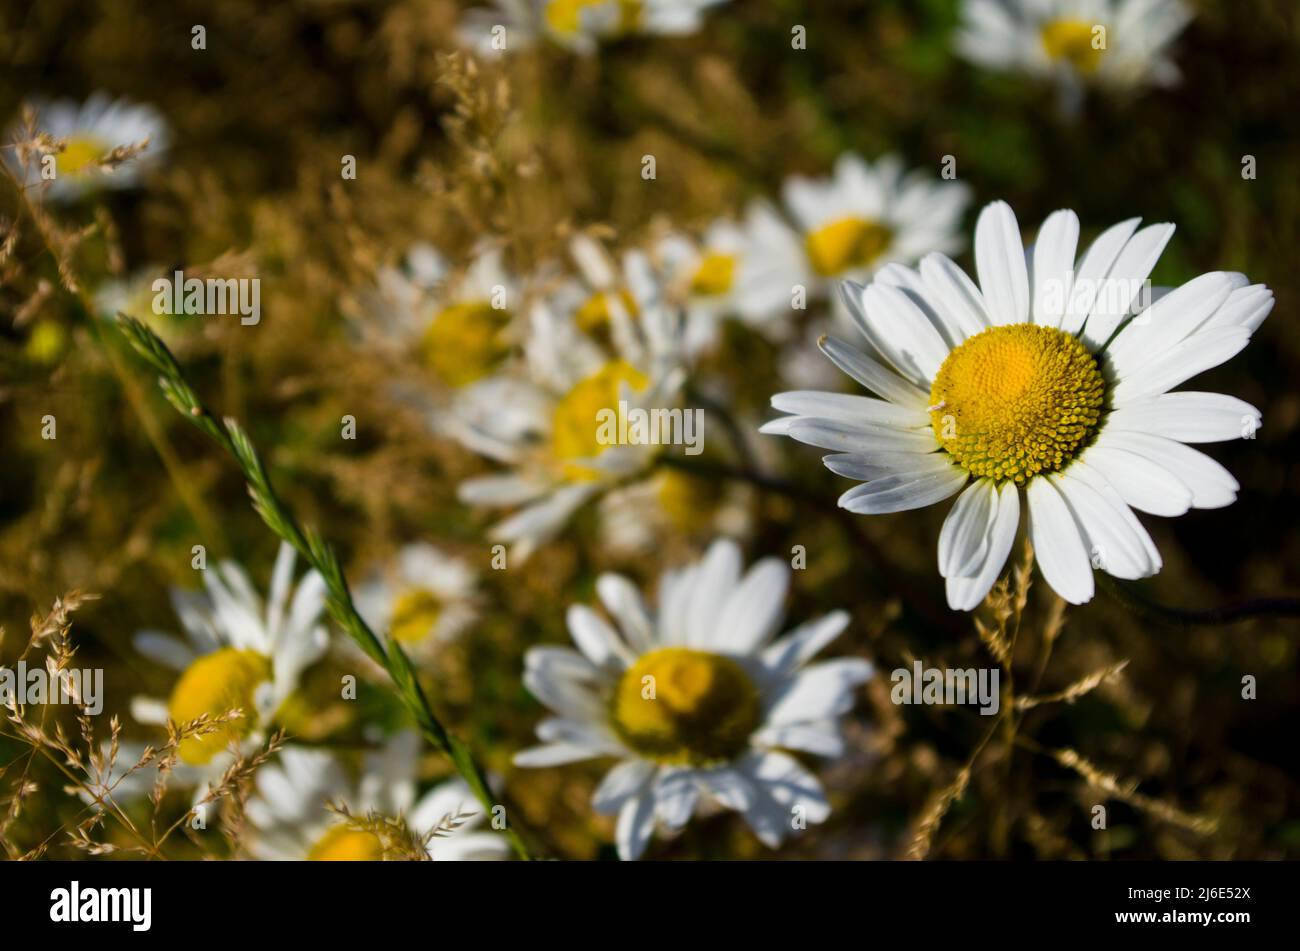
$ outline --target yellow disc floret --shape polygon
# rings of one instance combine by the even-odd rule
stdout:
[[[736,259],[734,255],[716,252],[710,252],[703,257],[692,278],[690,288],[692,294],[700,296],[720,296],[730,291],[733,285],[736,266]]]
[[[620,34],[633,32],[639,25],[642,9],[642,0],[549,0],[546,6],[544,16],[547,26],[555,33],[568,37],[577,35],[583,27],[583,11],[605,7],[617,8],[617,22],[609,23],[608,32]]]
[[[892,230],[882,223],[860,217],[847,217],[831,222],[806,236],[806,249],[811,266],[819,275],[829,277],[839,275],[850,269],[867,267],[883,254],[892,240]]]
[[[510,323],[511,315],[507,310],[493,308],[488,301],[456,303],[436,314],[422,336],[420,348],[424,361],[442,381],[452,386],[462,386],[482,378],[492,372],[509,353],[509,345],[503,338],[502,330]]]
[[[649,379],[625,360],[616,360],[608,363],[593,374],[579,382],[558,401],[553,413],[551,446],[553,457],[563,463],[564,475],[576,480],[595,479],[600,473],[571,460],[590,459],[601,454],[608,446],[599,440],[601,410],[616,411],[624,383],[634,391],[645,389]]]
[[[192,765],[204,765],[234,741],[247,737],[257,721],[254,693],[258,685],[271,679],[272,671],[269,659],[255,651],[224,647],[196,659],[181,675],[174,688],[168,704],[169,717],[179,725],[195,720],[205,715],[216,719],[238,708],[242,716],[217,725],[215,731],[181,740],[178,753],[183,761]]]
[[[1094,37],[1104,37],[1104,33],[1096,32],[1094,24],[1075,19],[1059,19],[1048,22],[1041,28],[1042,43],[1049,59],[1055,62],[1067,62],[1080,73],[1087,75],[1096,71],[1105,48],[1103,39],[1094,42]]]
[[[332,827],[313,845],[307,856],[308,861],[382,861],[384,857],[384,849],[382,843],[374,833],[361,829],[354,829],[345,824],[340,824]]]
[[[414,587],[404,590],[394,600],[388,634],[395,640],[404,643],[415,643],[425,638],[436,626],[444,607],[440,598],[433,592],[425,588]]]
[[[106,142],[94,138],[74,136],[66,140],[64,149],[55,156],[55,173],[57,177],[72,179],[84,179],[94,172],[98,167],[100,159],[104,158],[112,149]]]
[[[595,293],[575,310],[574,320],[580,330],[602,340],[607,340],[613,319],[613,308],[620,307],[628,317],[635,318],[638,314],[637,304],[630,292],[625,289],[617,291],[604,291]]]
[[[1023,484],[1029,477],[1062,469],[1089,444],[1097,430],[1105,398],[1105,382],[1094,357],[1075,336],[1051,327],[1022,324],[992,327],[966,340],[948,355],[934,379],[931,391],[931,416],[935,433],[946,452],[972,475]]]
[[[621,676],[610,703],[614,729],[630,748],[643,757],[662,763],[702,765],[730,760],[743,752],[760,721],[760,706],[757,692],[750,677],[734,659],[721,655],[683,647],[666,647],[645,654]]]

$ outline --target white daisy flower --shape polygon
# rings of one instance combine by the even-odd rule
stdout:
[[[621,859],[640,857],[658,824],[669,832],[679,831],[706,800],[740,812],[761,841],[775,849],[799,821],[822,823],[831,811],[819,781],[785,750],[835,757],[844,752],[838,719],[852,707],[854,688],[871,677],[871,664],[853,657],[807,665],[849,622],[842,610],[803,624],[776,640],[791,570],[781,560],[768,557],[741,576],[741,551],[732,540],[716,541],[700,562],[662,575],[657,612],[651,613],[630,581],[613,573],[600,576],[596,590],[614,625],[586,606],[570,606],[566,621],[579,652],[558,646],[529,649],[524,679],[529,690],[558,715],[540,722],[536,733],[545,744],[517,754],[516,765],[539,768],[604,756],[619,759],[593,795],[596,811],[617,814],[617,845]]]
[[[490,537],[514,546],[513,557],[524,559],[538,546],[553,537],[583,504],[636,476],[651,464],[660,447],[635,443],[614,444],[602,439],[601,413],[616,412],[621,401],[631,410],[673,406],[683,381],[680,321],[647,295],[635,298],[635,314],[619,292],[604,291],[605,309],[599,320],[582,313],[561,316],[542,302],[532,307],[523,373],[498,375],[461,389],[446,427],[466,447],[510,467],[511,472],[472,479],[460,484],[459,497],[468,505],[523,506],[493,529]],[[637,284],[651,282],[647,260],[634,255],[632,269],[640,274]],[[592,333],[578,329],[584,320]]]
[[[1179,79],[1179,71],[1167,54],[1168,47],[1193,16],[1182,0],[963,0],[962,25],[956,39],[957,50],[970,61],[992,69],[1023,72],[1059,83],[1067,94],[1066,104],[1077,103],[1078,94],[1087,83],[1116,88],[1172,84]]]
[[[1047,583],[1069,603],[1086,603],[1094,593],[1093,566],[1128,580],[1159,572],[1160,554],[1131,509],[1167,516],[1233,503],[1239,485],[1220,464],[1186,444],[1250,437],[1261,422],[1258,410],[1236,397],[1169,390],[1240,352],[1273,306],[1272,292],[1237,273],[1211,272],[1158,296],[1141,293],[1174,227],[1129,219],[1104,231],[1076,263],[1079,222],[1072,210],[1056,211],[1044,221],[1034,245],[1026,252],[1015,216],[1005,203],[993,202],[981,214],[974,234],[978,286],[946,256],[932,253],[915,269],[895,265],[881,270],[868,288],[847,281],[841,290],[871,354],[831,337],[821,342],[825,354],[848,375],[881,398],[804,391],[778,394],[771,403],[788,414],[763,428],[835,452],[823,461],[835,473],[866,482],[844,493],[839,504],[853,513],[874,514],[921,508],[959,494],[939,536],[938,559],[951,607],[969,611],[981,602],[999,575],[1013,543],[1023,506],[1027,506],[1028,533]]]
[[[52,200],[72,201],[97,188],[122,189],[136,186],[144,170],[156,164],[169,144],[168,128],[161,114],[151,106],[132,103],[125,99],[112,99],[102,92],[93,94],[84,104],[63,100],[36,105],[37,129],[65,142],[65,148],[54,156],[54,178],[50,181],[48,194]],[[102,168],[98,162],[119,146],[132,146],[148,141],[148,148],[136,157],[111,169]],[[15,171],[27,186],[38,186],[45,181],[40,160],[30,161],[25,168],[17,167],[13,149],[6,149],[5,153]],[[11,142],[18,133],[12,128],[7,138]]]
[[[430,544],[416,543],[403,548],[393,563],[374,570],[358,587],[354,596],[358,609],[372,630],[383,632],[406,647],[423,646],[450,641],[464,631],[476,618],[476,573],[464,560],[447,554]]]
[[[169,719],[180,725],[205,714],[217,718],[238,707],[244,715],[218,727],[214,732],[184,739],[179,746],[178,780],[199,782],[220,774],[231,759],[230,747],[256,745],[286,699],[297,688],[302,672],[325,652],[328,637],[320,622],[326,595],[324,580],[313,570],[306,574],[291,593],[295,554],[292,547],[282,542],[273,569],[269,600],[264,604],[242,567],[228,560],[203,572],[205,593],[172,590],[171,599],[187,636],[183,639],[150,629],[137,633],[132,641],[141,654],[179,673],[169,700],[136,696],[131,703],[133,718],[142,723],[165,725]]]
[[[247,803],[247,815],[253,831],[252,851],[256,858],[267,860],[379,861],[384,858],[384,845],[374,832],[355,828],[327,808],[327,804],[343,805],[359,820],[373,812],[391,819],[402,815],[413,834],[425,835],[438,828],[444,818],[466,816],[454,831],[432,838],[427,846],[432,859],[450,861],[509,858],[509,847],[502,837],[491,832],[471,831],[483,822],[482,808],[463,780],[458,778],[442,782],[417,799],[416,776],[420,739],[410,730],[393,737],[380,752],[366,756],[359,784],[350,781],[339,762],[329,752],[293,747],[282,749],[277,761],[261,766],[255,776],[256,793]]]
[[[789,179],[782,188],[785,205],[798,230],[802,246],[801,268],[810,299],[826,297],[839,279],[865,280],[881,267],[892,262],[914,262],[930,251],[953,253],[962,246],[957,229],[970,197],[969,189],[961,182],[932,180],[920,172],[905,173],[897,156],[885,155],[873,165],[848,152],[838,159],[831,179],[811,180],[798,175]]]
[[[753,202],[741,223],[722,218],[712,224],[698,242],[677,233],[658,241],[654,251],[656,262],[663,272],[666,292],[675,303],[679,302],[686,317],[685,344],[689,354],[710,350],[717,342],[719,320],[732,315],[776,340],[785,335],[793,304],[795,287],[805,280],[798,237],[766,203]]]
[[[443,386],[460,387],[492,374],[507,358],[513,347],[513,323],[520,304],[518,283],[506,270],[500,248],[488,246],[479,249],[463,272],[456,272],[447,259],[427,244],[418,244],[409,250],[403,268],[385,267],[378,274],[376,284],[349,303],[348,310],[364,338],[379,347],[416,358]]]
[[[592,54],[602,42],[636,34],[686,35],[697,32],[702,25],[704,11],[727,0],[492,0],[493,7],[470,9],[464,16],[457,34],[461,43],[481,55],[490,57],[531,46],[542,37],[581,54]]]
[[[680,469],[664,467],[645,479],[608,493],[600,502],[600,532],[604,548],[612,554],[626,556],[660,552],[666,539],[678,537],[707,538],[723,535],[745,539],[753,529],[753,493],[750,487],[710,477],[691,474]]]

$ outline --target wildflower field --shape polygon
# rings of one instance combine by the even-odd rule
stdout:
[[[1291,330],[1300,289],[1300,8],[1287,0],[174,0],[43,0],[0,5],[0,841],[7,859],[807,859],[1292,859],[1300,856],[1300,523],[1300,336]]]

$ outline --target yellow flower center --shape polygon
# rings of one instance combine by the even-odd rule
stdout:
[[[169,717],[180,726],[204,715],[215,718],[238,708],[242,712],[241,716],[221,724],[212,732],[182,740],[178,752],[181,759],[192,765],[204,765],[232,743],[248,735],[256,723],[254,693],[259,684],[271,680],[272,668],[269,659],[255,651],[224,647],[198,658],[182,673],[173,690],[168,706]]]
[[[613,727],[628,746],[643,757],[662,763],[703,765],[733,759],[746,749],[750,737],[760,722],[759,696],[750,678],[736,661],[721,655],[680,647],[667,647],[647,653],[621,676],[610,703]]]
[[[99,160],[112,150],[105,142],[89,137],[72,137],[66,140],[65,147],[56,157],[56,176],[71,179],[87,178],[97,166]]]
[[[703,257],[698,268],[692,278],[690,290],[695,296],[720,296],[731,290],[737,262],[734,255],[712,252]]]
[[[664,511],[678,528],[684,531],[696,531],[710,523],[724,496],[724,485],[721,480],[705,479],[685,473],[677,469],[668,469],[659,476],[658,491],[659,501]]]
[[[1022,484],[1031,476],[1060,470],[1085,448],[1095,435],[1105,399],[1105,384],[1096,360],[1076,337],[1054,328],[1023,324],[991,327],[965,341],[948,355],[931,384],[931,417],[936,437],[955,461],[973,475]]]
[[[352,829],[345,824],[332,826],[312,847],[307,856],[308,861],[383,861],[384,853],[382,844],[376,835],[369,831]]]
[[[855,217],[846,217],[835,221],[809,234],[806,239],[806,248],[811,265],[819,275],[828,277],[838,275],[850,269],[870,266],[888,247],[894,235],[888,226],[870,219]]]
[[[622,386],[625,382],[634,391],[643,390],[649,382],[645,375],[623,359],[608,363],[590,376],[577,383],[556,405],[553,416],[551,447],[554,458],[562,462],[566,477],[576,480],[596,479],[600,472],[570,460],[589,459],[599,455],[608,447],[598,439],[599,424],[598,416],[602,410],[617,411]]]
[[[617,6],[619,15],[617,24],[613,32],[619,34],[634,32],[639,26],[643,4],[641,0],[550,0],[545,9],[545,19],[548,26],[553,32],[565,36],[573,36],[579,33],[582,27],[582,11],[613,4]]]
[[[574,319],[579,329],[588,334],[603,339],[607,338],[612,319],[612,309],[617,301],[629,317],[635,318],[638,313],[637,303],[630,293],[625,289],[615,292],[598,292],[594,294],[576,310]]]
[[[65,350],[68,342],[68,335],[61,324],[56,321],[47,319],[37,323],[27,341],[24,349],[27,356],[34,362],[46,365],[55,363]]]
[[[423,334],[420,344],[422,358],[440,379],[453,386],[459,387],[480,379],[492,372],[508,354],[509,347],[500,334],[512,318],[507,309],[495,309],[486,301],[455,304],[437,313]]]
[[[1054,62],[1067,62],[1077,71],[1086,75],[1096,72],[1104,47],[1094,47],[1094,24],[1080,20],[1067,18],[1050,21],[1041,30],[1042,43],[1049,58]]]
[[[435,593],[425,588],[411,588],[400,593],[394,602],[389,630],[389,634],[394,640],[405,643],[413,643],[422,640],[433,630],[439,619],[444,605]]]

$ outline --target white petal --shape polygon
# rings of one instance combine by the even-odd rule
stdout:
[[[548,767],[586,760],[603,754],[582,746],[573,746],[566,744],[549,744],[531,748],[517,753],[513,759],[514,766],[525,768],[535,768]]]
[[[653,642],[653,627],[646,605],[635,585],[625,577],[611,573],[604,573],[598,577],[596,584],[598,597],[618,624],[629,645],[638,652],[649,650]]]
[[[674,832],[684,827],[689,820],[698,802],[700,793],[695,770],[688,769],[665,769],[661,774],[653,789],[656,806],[656,814],[658,819],[668,831]]]
[[[852,294],[845,295],[851,312],[867,339],[901,374],[916,384],[931,381],[950,351],[948,346],[923,311],[915,305],[905,292],[896,287],[874,282],[864,290],[859,304]]]
[[[1201,275],[1164,295],[1132,320],[1108,347],[1107,354],[1118,379],[1137,374],[1146,364],[1189,336],[1208,321],[1228,300],[1234,289],[1246,280],[1243,275],[1220,272],[1213,272]]]
[[[975,230],[975,256],[980,285],[993,325],[1025,323],[1029,312],[1029,286],[1024,250],[1017,221],[1013,211],[1005,202],[997,201],[986,206],[980,214]]]
[[[139,631],[133,638],[132,642],[136,650],[151,660],[176,671],[184,671],[195,658],[195,652],[187,645],[175,637],[153,630]]]
[[[922,259],[919,269],[922,278],[930,292],[932,305],[947,317],[950,324],[960,326],[967,337],[977,334],[992,324],[983,297],[974,282],[947,256],[937,252],[932,252]]]
[[[1262,416],[1255,407],[1235,397],[1214,393],[1179,391],[1129,403],[1111,412],[1106,421],[1107,429],[1145,432],[1188,443],[1216,442],[1244,438],[1257,431],[1262,422]]]
[[[770,400],[774,409],[799,416],[828,418],[899,428],[915,428],[930,424],[930,417],[923,409],[914,406],[906,407],[879,399],[850,394],[809,391],[790,391],[774,395]]]
[[[963,491],[945,519],[939,538],[938,549],[939,570],[942,577],[959,577],[971,574],[983,563],[988,550],[988,538],[996,513],[997,489],[991,479],[984,478],[975,481]]]
[[[1174,440],[1151,434],[1108,430],[1100,443],[1106,447],[1131,452],[1161,467],[1174,476],[1191,491],[1191,507],[1207,509],[1224,507],[1234,502],[1239,485],[1233,476],[1220,464],[1205,454]]]
[[[566,617],[568,627],[574,642],[594,666],[620,672],[635,661],[631,653],[612,628],[597,614],[585,605],[570,605]]]
[[[859,452],[828,455],[823,457],[823,463],[831,471],[839,475],[864,482],[891,475],[902,475],[946,471],[952,464],[946,452]]]
[[[656,768],[652,763],[637,759],[628,759],[614,766],[604,777],[593,794],[592,804],[595,811],[607,814],[619,812],[630,798],[641,794],[655,774]]]
[[[765,644],[777,631],[784,615],[784,601],[790,578],[790,567],[782,559],[766,558],[755,564],[726,600],[717,621],[718,631],[712,642],[713,648],[730,653],[749,654]]]
[[[620,859],[624,861],[634,861],[642,855],[654,831],[655,812],[653,796],[648,793],[628,800],[623,806],[619,814],[616,827],[616,842]]]
[[[1091,310],[1098,290],[1124,246],[1137,228],[1140,218],[1133,218],[1117,224],[1103,232],[1088,248],[1075,274],[1070,302],[1060,329],[1073,334],[1078,333]]]
[[[724,604],[737,586],[742,562],[739,546],[732,540],[723,538],[712,543],[704,558],[695,569],[694,584],[687,610],[687,643],[698,647],[711,646],[719,628],[720,617]]]
[[[827,336],[818,341],[819,348],[844,372],[871,391],[893,403],[912,408],[926,409],[929,405],[929,396],[927,392],[843,341]]]
[[[1013,482],[1005,482],[999,490],[994,513],[989,529],[987,549],[982,564],[971,570],[968,576],[946,578],[946,592],[949,605],[956,610],[972,610],[981,603],[997,579],[1008,557],[1019,525],[1020,509],[1019,491]]]
[[[1249,343],[1250,331],[1239,327],[1225,327],[1203,331],[1172,347],[1144,366],[1140,376],[1121,379],[1112,392],[1113,404],[1119,407],[1136,400],[1164,393],[1195,375],[1219,365],[1240,352]]]
[[[905,430],[866,423],[850,423],[838,420],[798,417],[788,427],[788,434],[797,441],[820,448],[843,452],[885,451],[927,453],[935,449],[937,445],[932,428]]]
[[[1100,440],[1081,457],[1080,461],[1101,473],[1127,504],[1141,511],[1164,516],[1182,515],[1191,507],[1192,493],[1185,483],[1164,468],[1136,454],[1107,445],[1108,439],[1104,433]]]
[[[834,718],[825,720],[766,727],[755,733],[753,740],[755,744],[766,747],[801,751],[825,757],[836,758],[844,754],[844,739]]]
[[[784,676],[792,673],[818,653],[839,635],[849,623],[850,617],[846,611],[835,611],[823,617],[804,623],[765,648],[761,656],[763,664],[776,676]]]
[[[887,476],[849,490],[840,497],[839,505],[849,511],[861,514],[883,514],[922,508],[939,502],[958,493],[969,477],[966,471],[956,466],[949,466],[948,469],[918,474]]]
[[[1174,226],[1169,224],[1154,224],[1139,230],[1125,245],[1107,275],[1101,292],[1097,294],[1081,334],[1082,339],[1094,352],[1105,345],[1121,322],[1126,318],[1134,301],[1140,299],[1141,287],[1147,280],[1159,257],[1174,231]]]
[[[1094,593],[1094,582],[1090,560],[1074,517],[1059,491],[1047,478],[1034,478],[1029,481],[1026,490],[1029,507],[1029,532],[1039,566],[1046,580],[1056,593],[1072,604],[1081,604],[1090,600]]]
[[[1064,315],[1066,303],[1069,299],[1079,233],[1079,220],[1072,210],[1058,210],[1047,217],[1040,228],[1033,250],[1033,302],[1032,323],[1059,328]]]
[[[1125,518],[1085,482],[1071,477],[1068,471],[1063,475],[1054,475],[1049,478],[1065,499],[1084,535],[1084,541],[1092,564],[1116,577],[1132,580],[1150,576],[1156,572],[1159,566],[1151,563],[1146,542],[1133,530],[1133,524]]]
[[[855,687],[871,678],[873,669],[869,662],[856,658],[841,658],[812,665],[804,668],[770,697],[765,726],[824,719],[844,714],[853,707]]]

